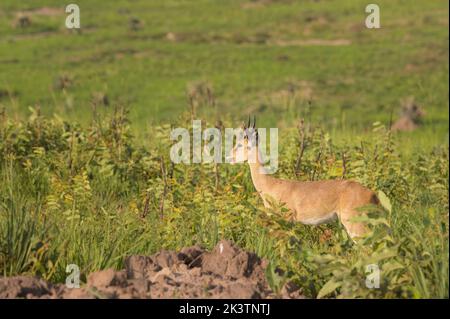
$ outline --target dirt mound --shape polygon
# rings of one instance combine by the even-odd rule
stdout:
[[[0,298],[303,298],[298,287],[290,283],[285,286],[278,295],[271,290],[265,277],[265,269],[268,263],[254,254],[242,250],[228,241],[223,240],[210,252],[206,251],[198,246],[184,248],[179,252],[163,250],[151,256],[130,256],[125,261],[125,269],[118,271],[109,269],[91,273],[88,277],[87,283],[83,287],[70,289],[61,284],[54,285],[38,278],[21,276],[0,278]]]
[[[412,131],[416,129],[422,125],[423,119],[426,113],[415,101],[413,96],[408,98],[404,99],[402,103],[401,116],[392,126],[391,129],[394,131]]]

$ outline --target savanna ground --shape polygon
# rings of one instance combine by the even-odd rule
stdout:
[[[448,97],[448,1],[379,1],[382,29],[368,29],[364,27],[366,1],[291,1],[287,0],[221,1],[76,1],[81,10],[81,31],[66,30],[64,7],[60,1],[1,1],[0,10],[0,273],[5,276],[34,274],[56,283],[65,281],[67,263],[80,265],[83,281],[91,271],[108,268],[122,268],[125,257],[134,254],[150,255],[164,248],[177,250],[197,243],[211,249],[220,239],[228,239],[270,261],[265,273],[272,288],[277,291],[287,280],[297,283],[307,297],[448,298]],[[344,177],[357,180],[380,193],[389,211],[374,211],[366,218],[374,231],[363,242],[353,245],[339,224],[307,226],[287,222],[284,208],[264,209],[251,183],[248,167],[241,165],[172,165],[169,156],[171,126],[189,127],[192,118],[203,119],[209,127],[220,121],[227,127],[235,127],[250,114],[257,116],[259,127],[279,127],[279,177],[312,180]],[[412,132],[390,132],[389,128],[406,98],[411,97],[427,112],[420,127]],[[381,270],[380,289],[367,289],[365,271],[368,264],[377,264]]]

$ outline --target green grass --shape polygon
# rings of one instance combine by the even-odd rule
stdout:
[[[330,135],[318,128],[306,135],[307,146],[298,177],[293,170],[299,149],[297,134],[291,131],[284,131],[280,145],[280,168],[276,176],[306,180],[335,179],[344,176],[342,153],[346,156],[345,177],[356,180],[376,191],[386,193],[392,207],[391,213],[374,210],[367,222],[373,225],[373,233],[363,242],[353,246],[339,224],[308,226],[287,222],[284,208],[264,209],[252,184],[247,166],[223,164],[216,166],[201,164],[194,165],[172,164],[169,160],[170,143],[166,125],[152,128],[153,141],[144,147],[139,146],[130,134],[131,129],[124,111],[119,108],[114,117],[96,121],[86,128],[56,119],[50,120],[34,112],[27,122],[14,121],[5,116],[0,123],[0,268],[2,275],[36,274],[57,282],[64,282],[65,266],[72,263],[79,265],[84,279],[92,271],[109,267],[120,268],[125,257],[132,254],[151,254],[163,248],[176,249],[197,243],[210,248],[223,238],[227,238],[269,260],[268,278],[275,290],[289,279],[300,285],[308,297],[321,296],[383,298],[448,298],[448,148],[441,147],[406,156],[397,152],[399,140],[381,125],[375,125],[371,140],[363,140],[359,146],[339,146],[330,141]],[[381,289],[368,289],[364,286],[365,266],[377,263],[382,271]],[[189,123],[190,116],[187,112],[174,126]],[[283,278],[276,273],[276,266],[284,270]]]
[[[257,113],[261,126],[292,125],[292,113],[285,112],[283,102],[276,93],[293,86],[300,93],[291,106],[295,115],[302,111],[309,98],[313,104],[313,119],[330,128],[336,125],[362,132],[375,121],[389,122],[392,113],[396,118],[401,99],[412,95],[427,111],[425,135],[435,143],[448,142],[448,1],[420,1],[412,3],[401,1],[380,1],[382,29],[366,29],[364,25],[366,1],[275,1],[258,6],[259,1],[183,1],[164,1],[116,1],[107,5],[93,1],[79,1],[82,27],[80,34],[70,32],[64,27],[65,15],[48,16],[32,15],[29,28],[14,28],[12,24],[17,11],[47,6],[63,9],[58,1],[3,1],[0,7],[0,61],[2,68],[0,75],[0,88],[17,94],[9,98],[4,96],[0,102],[12,111],[23,115],[30,105],[41,104],[44,114],[61,113],[66,118],[86,122],[90,117],[90,102],[94,92],[105,92],[112,102],[129,105],[135,132],[144,132],[149,124],[171,121],[185,109],[186,89],[193,83],[204,80],[213,88],[217,101],[216,110],[202,110],[204,116],[241,120],[250,112]],[[327,41],[343,39],[349,41],[349,45],[298,45],[299,41],[312,39]],[[73,85],[64,91],[54,88],[54,83],[63,73],[73,79]],[[142,22],[142,28],[136,31],[130,30],[129,21],[134,16]],[[169,32],[175,34],[178,40],[170,42],[166,36]],[[302,95],[310,87],[310,94]]]
[[[64,28],[65,15],[59,1],[3,1],[0,5],[0,271],[1,275],[36,274],[56,282],[64,282],[66,264],[78,264],[84,276],[97,269],[122,267],[123,257],[132,254],[151,254],[163,248],[176,249],[196,243],[211,247],[225,237],[271,261],[267,274],[274,290],[288,279],[300,284],[307,296],[387,298],[448,298],[448,84],[448,1],[379,1],[382,29],[372,30],[364,28],[365,1],[181,1],[80,1],[82,32],[72,32]],[[196,115],[212,125],[220,118],[228,127],[235,127],[250,114],[258,116],[258,126],[280,128],[280,168],[276,176],[303,179],[342,178],[342,153],[347,155],[347,176],[387,195],[392,204],[392,213],[376,212],[367,222],[378,225],[364,243],[352,245],[339,224],[313,227],[285,222],[283,209],[264,210],[245,166],[218,165],[218,189],[214,167],[206,165],[172,165],[169,161],[169,125],[188,127],[190,123],[189,91],[193,96]],[[402,99],[412,96],[427,113],[419,130],[391,135],[385,128],[398,116]],[[307,137],[308,145],[298,177],[293,170],[299,149],[295,127],[300,117],[318,129]],[[30,14],[31,24],[25,28],[13,26],[18,12],[43,7],[61,8],[62,14],[49,15]],[[365,266],[376,261],[383,273],[381,290],[365,289]],[[132,16],[142,21],[139,30],[129,29]],[[109,105],[92,101],[95,94],[108,97]],[[215,103],[210,102],[201,89],[211,88]],[[63,77],[71,82],[63,90],[57,84]],[[286,272],[282,278],[274,271],[277,266]],[[164,175],[169,192],[163,196]],[[166,174],[161,173],[161,161],[165,162]],[[324,241],[329,230],[332,237]],[[131,111],[126,115],[122,105]]]

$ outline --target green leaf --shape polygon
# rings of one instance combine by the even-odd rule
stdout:
[[[383,265],[382,268],[383,272],[386,274],[393,271],[400,269],[402,269],[405,267],[400,263],[395,261],[391,261]]]
[[[378,192],[378,197],[380,201],[382,206],[390,213],[392,212],[392,206],[390,201],[386,194],[382,191],[380,189]]]
[[[322,287],[317,296],[318,299],[322,298],[327,295],[333,292],[342,285],[342,283],[336,282],[335,283],[334,279],[331,279]]]

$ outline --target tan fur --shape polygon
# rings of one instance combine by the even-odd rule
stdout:
[[[341,221],[349,235],[354,238],[363,236],[367,231],[366,226],[359,222],[351,222],[352,218],[364,213],[357,209],[372,204],[378,205],[379,201],[375,193],[357,182],[349,180],[296,181],[275,178],[267,174],[261,173],[262,166],[258,160],[254,163],[249,163],[253,184],[263,200],[265,206],[269,208],[271,200],[275,201],[279,204],[283,204],[294,213],[294,220],[306,224],[315,225],[329,222],[337,218]],[[248,147],[247,139],[245,142],[245,149],[243,161],[247,161],[249,152],[255,151],[259,154],[258,146]],[[236,149],[233,149],[232,157],[236,158]]]

